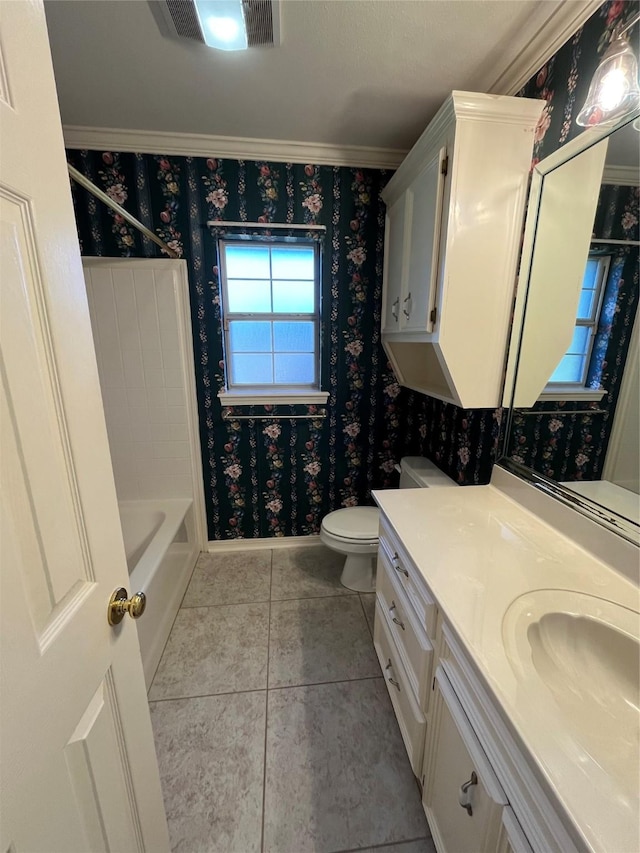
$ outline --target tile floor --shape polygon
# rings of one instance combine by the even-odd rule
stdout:
[[[339,584],[343,558],[320,546],[200,555],[149,693],[151,712],[173,851],[183,853],[340,853],[357,850],[370,853],[435,853],[413,777],[372,643],[375,596],[354,594]]]

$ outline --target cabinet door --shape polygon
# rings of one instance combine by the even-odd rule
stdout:
[[[511,808],[507,806],[503,809],[502,818],[502,824],[499,836],[498,844],[496,853],[533,853],[532,849],[520,825]]]
[[[436,675],[431,727],[426,756],[423,802],[433,836],[439,853],[495,853],[500,832],[503,807],[507,802],[504,793],[444,671],[439,667]]]
[[[407,227],[408,218],[407,213],[408,193],[404,192],[396,202],[387,209],[385,224],[385,244],[383,289],[384,287],[382,328],[383,332],[396,332],[400,330],[400,313],[408,266],[406,257],[409,238]]]
[[[433,332],[437,320],[436,305],[439,259],[439,250],[445,177],[446,150],[443,146],[428,162],[407,190],[410,215],[410,221],[407,229],[409,233],[408,264],[406,291],[401,299],[401,327],[408,332]]]

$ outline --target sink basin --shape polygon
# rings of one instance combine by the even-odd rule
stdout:
[[[567,730],[603,769],[623,783],[623,789],[631,796],[637,795],[637,763],[640,735],[640,641],[638,634],[640,616],[636,611],[610,601],[575,591],[546,589],[531,592],[517,598],[506,611],[502,628],[505,647],[511,667],[530,693],[546,688],[547,695],[565,720]]]

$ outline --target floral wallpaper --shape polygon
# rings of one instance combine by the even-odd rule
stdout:
[[[546,104],[536,131],[532,165],[556,150],[583,131],[574,121],[585,100],[591,78],[608,44],[615,25],[630,20],[638,4],[617,0],[604,3],[573,37],[539,70],[518,94],[523,97],[543,98]],[[475,409],[467,410],[415,393],[404,392],[401,399],[408,426],[408,440],[411,451],[429,456],[450,476],[462,485],[489,483],[493,464],[504,446],[500,433],[502,410]],[[575,474],[581,469],[586,475],[589,466],[582,457],[593,460],[595,441],[602,448],[605,434],[610,427],[608,414],[607,424],[572,424],[569,416],[554,420],[566,422],[567,441],[558,452],[573,454]],[[637,266],[634,278],[631,259],[622,279],[625,283],[619,299],[632,299],[633,279],[637,282]],[[628,199],[630,207],[623,215],[625,225],[630,229],[637,228],[637,197]],[[537,441],[535,448],[525,455],[530,465],[542,445]],[[632,43],[638,44],[638,25],[627,34]],[[615,310],[616,322],[626,315],[621,303]],[[610,405],[614,405],[618,393],[614,391]],[[546,452],[552,457],[554,451],[550,444]],[[612,352],[606,357],[611,365]],[[626,322],[634,322],[631,314]],[[526,430],[536,429],[529,424]],[[557,429],[554,438],[559,438]]]
[[[95,151],[68,151],[69,161],[168,243],[188,263],[206,504],[210,539],[317,534],[323,516],[332,509],[370,502],[370,489],[398,484],[394,464],[402,453],[400,390],[380,345],[380,324],[384,227],[384,206],[379,195],[391,174],[384,171],[276,163]],[[327,407],[257,407],[250,412],[262,415],[254,420],[237,419],[240,410],[222,410],[216,394],[223,385],[222,339],[216,234],[225,230],[225,222],[253,222],[327,226],[323,241],[321,374],[323,389],[329,392]],[[85,255],[155,257],[159,249],[80,188],[72,184],[81,248]],[[275,419],[274,414],[309,414],[305,419]]]

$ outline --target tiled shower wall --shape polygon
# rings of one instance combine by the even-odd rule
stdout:
[[[193,497],[193,484],[188,434],[185,381],[179,337],[179,319],[175,289],[175,273],[171,270],[135,269],[135,261],[121,266],[115,261],[112,267],[85,265],[85,276],[110,448],[118,500]]]

